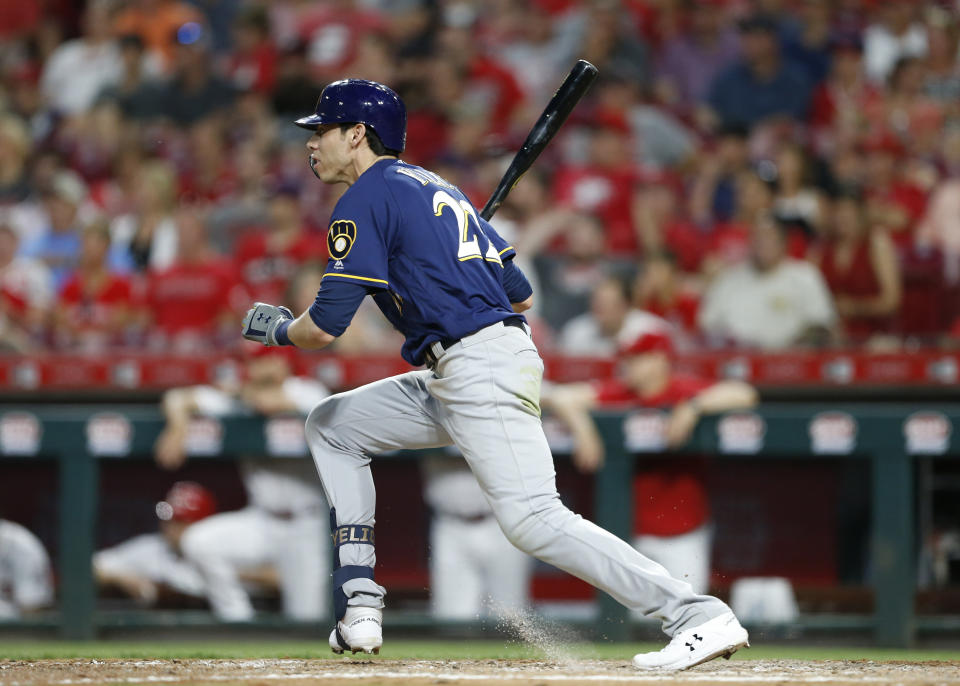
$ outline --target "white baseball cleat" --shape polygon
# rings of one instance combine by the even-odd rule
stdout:
[[[679,671],[698,665],[721,656],[727,659],[741,647],[749,647],[748,633],[740,624],[732,612],[727,612],[700,625],[680,632],[673,637],[669,644],[660,651],[640,654],[633,657],[633,664],[637,669],[648,670]]]
[[[365,607],[348,607],[343,619],[338,621],[329,638],[329,645],[334,653],[341,654],[345,651],[350,651],[354,654],[361,651],[368,654],[378,654],[382,645],[382,613],[380,609]]]

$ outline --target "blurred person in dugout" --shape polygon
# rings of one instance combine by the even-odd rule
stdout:
[[[273,459],[268,463],[253,458],[241,460],[240,469],[249,502],[245,509],[214,515],[190,527],[180,543],[184,557],[199,568],[209,592],[208,598],[216,615],[224,621],[250,621],[255,611],[237,570],[258,569],[272,564],[281,590],[283,614],[298,621],[314,621],[327,618],[330,565],[327,506],[312,462],[308,459]],[[192,419],[201,417],[214,418],[232,415],[305,415],[329,393],[318,381],[292,375],[292,362],[288,349],[245,346],[244,378],[241,382],[167,390],[162,401],[166,424],[155,445],[155,459],[162,468],[176,470],[184,464],[190,445]],[[288,427],[292,431],[303,430],[299,418]],[[303,440],[298,436],[287,436],[288,441]]]
[[[756,406],[758,397],[754,388],[741,381],[718,381],[675,373],[673,361],[674,347],[669,333],[663,329],[644,332],[623,341],[619,351],[619,362],[615,377],[605,381],[545,386],[542,397],[543,407],[559,419],[572,433],[574,465],[583,472],[593,472],[602,465],[604,458],[603,443],[590,413],[594,409],[624,410],[638,408],[662,408],[670,411],[660,425],[662,446],[671,451],[685,445],[701,416]],[[705,593],[709,587],[712,531],[702,460],[681,454],[648,455],[638,460],[633,483],[634,503],[634,546],[642,554],[664,566],[670,574],[690,583],[696,593]]]
[[[24,614],[42,609],[52,604],[54,596],[53,579],[49,557],[42,543],[35,535],[22,525],[0,518],[0,621],[20,618]]]
[[[198,483],[181,480],[172,486],[162,501],[156,503],[155,509],[159,531],[138,535],[114,546],[98,551],[93,558],[94,575],[99,586],[116,588],[143,605],[154,605],[162,598],[175,593],[190,596],[207,597],[207,588],[199,569],[184,557],[181,548],[181,540],[190,527],[216,512],[217,504],[213,494]]]
[[[438,454],[425,459],[423,463],[424,499],[431,511],[430,550],[430,605],[432,616],[440,620],[470,620],[528,606],[533,559],[512,545],[502,531],[475,477],[461,457]]]

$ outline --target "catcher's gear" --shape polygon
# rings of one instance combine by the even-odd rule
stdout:
[[[277,346],[282,344],[278,342],[276,335],[277,329],[283,321],[290,321],[294,319],[293,313],[287,308],[258,302],[248,310],[243,320],[242,329],[243,338],[261,343],[268,346]]]
[[[315,114],[296,120],[295,125],[315,131],[321,124],[362,123],[376,132],[386,149],[399,153],[404,150],[406,134],[406,108],[399,96],[387,86],[363,79],[344,79],[329,84],[322,91],[317,102]]]

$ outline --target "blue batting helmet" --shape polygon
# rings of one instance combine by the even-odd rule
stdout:
[[[296,120],[295,124],[303,128],[314,130],[323,124],[346,123],[362,123],[374,130],[387,149],[402,152],[405,146],[406,130],[406,107],[395,91],[379,83],[361,79],[344,79],[329,84],[322,91],[318,100],[315,114]]]

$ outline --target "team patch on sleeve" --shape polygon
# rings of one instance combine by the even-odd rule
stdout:
[[[330,226],[327,236],[327,242],[329,255],[336,260],[342,260],[348,255],[356,239],[357,229],[355,222],[348,220],[336,220]]]

